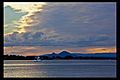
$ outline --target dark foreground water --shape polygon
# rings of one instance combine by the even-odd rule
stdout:
[[[32,78],[38,78],[55,77],[81,77],[79,78],[86,77],[84,78],[89,77],[116,77],[116,60],[44,60],[40,62],[34,62],[30,60],[4,60],[4,75],[5,79],[7,77],[20,77],[25,78],[23,77],[27,78],[26,77],[30,78],[34,77]]]

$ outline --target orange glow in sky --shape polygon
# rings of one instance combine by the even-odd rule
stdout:
[[[65,50],[72,53],[72,52],[75,53],[73,52],[80,53],[109,53],[116,52],[116,48],[114,47],[110,47],[106,48],[108,47],[104,48],[73,48],[59,49],[50,49],[38,46],[37,47],[23,46],[16,46],[14,47],[4,47],[4,54],[16,54],[28,56],[28,55],[31,56],[45,54],[50,54],[54,52],[56,53],[60,53],[61,51]]]
[[[89,48],[88,47],[87,52],[94,53],[109,53],[116,52],[116,48],[112,47],[108,47],[110,48]]]

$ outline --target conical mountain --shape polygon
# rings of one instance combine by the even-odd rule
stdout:
[[[70,53],[66,51],[63,51],[58,54],[62,55],[70,55]]]

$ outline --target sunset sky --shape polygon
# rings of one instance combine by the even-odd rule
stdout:
[[[62,51],[63,50],[67,50],[71,52],[86,53],[91,53],[112,52],[116,52],[116,3],[114,2],[62,2],[4,2],[4,54],[8,54],[27,55],[37,55],[55,52],[58,53]]]

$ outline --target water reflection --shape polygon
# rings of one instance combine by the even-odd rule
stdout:
[[[40,69],[41,66],[39,66],[39,70],[40,70],[38,73],[38,68],[34,65],[38,65],[35,63],[34,64],[30,61],[24,61],[26,62],[22,61],[19,61],[21,62],[19,63],[24,62],[22,64],[16,63],[16,65],[14,60],[13,62],[14,64],[9,63],[11,64],[4,64],[4,77],[30,77],[39,76],[40,77],[39,75],[41,75],[42,76],[46,76],[46,73],[41,70]],[[40,74],[38,75],[36,75],[36,74]],[[16,62],[17,62],[17,61],[16,60]]]
[[[116,75],[116,61],[114,60],[71,60],[67,61],[63,60],[44,61],[40,62],[24,61],[25,60],[19,61],[9,61],[5,60],[4,63],[4,77],[115,77]]]

